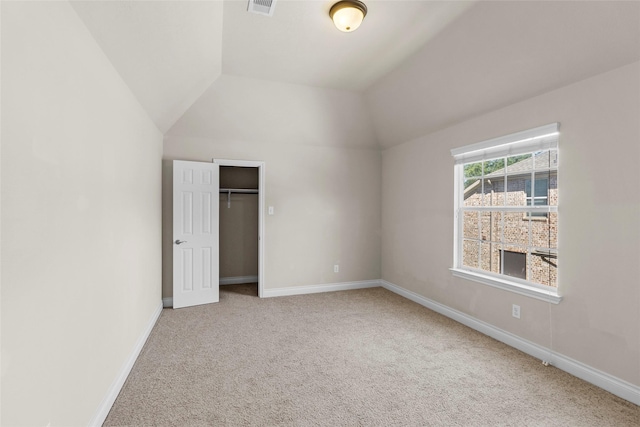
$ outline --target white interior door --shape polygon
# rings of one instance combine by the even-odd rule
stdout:
[[[213,163],[173,161],[173,308],[178,308],[210,303],[219,302],[219,165]]]

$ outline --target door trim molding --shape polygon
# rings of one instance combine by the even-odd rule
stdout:
[[[258,230],[259,239],[258,244],[258,296],[261,298],[265,297],[264,291],[265,287],[264,261],[265,257],[265,229],[264,225],[265,207],[265,193],[266,185],[265,180],[266,170],[266,165],[264,161],[237,160],[229,159],[214,159],[211,160],[220,166],[250,167],[254,167],[258,168],[259,178],[258,189],[259,193],[258,195],[259,199]]]

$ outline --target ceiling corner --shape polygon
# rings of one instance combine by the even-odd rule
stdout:
[[[107,57],[158,128],[164,133],[174,124],[197,98],[221,75],[222,61],[223,1],[178,1],[156,2],[120,1],[71,1],[72,6]]]

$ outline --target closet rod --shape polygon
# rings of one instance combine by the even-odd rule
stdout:
[[[224,188],[220,188],[220,193],[227,193],[227,207],[230,208],[231,202],[231,193],[236,193],[253,194],[257,194],[260,192],[256,189],[242,189]]]
[[[254,193],[256,194],[260,191],[257,189],[244,189],[226,188],[220,188],[220,193],[230,193],[228,192],[235,193],[247,193],[251,194]]]

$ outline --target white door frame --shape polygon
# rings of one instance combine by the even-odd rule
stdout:
[[[265,243],[264,217],[265,213],[265,162],[261,161],[236,160],[226,159],[213,159],[212,161],[220,166],[249,167],[253,167],[258,168],[259,177],[258,190],[259,201],[258,205],[259,209],[258,218],[258,235],[259,239],[258,244],[258,297],[264,298],[264,287],[265,283],[264,270],[264,259],[265,255],[264,251]]]

